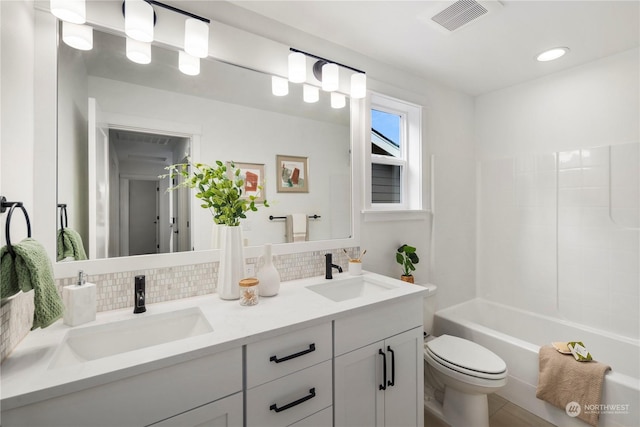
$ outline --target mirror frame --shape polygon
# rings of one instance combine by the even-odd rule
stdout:
[[[34,130],[34,180],[41,184],[34,187],[34,215],[38,220],[34,222],[34,233],[45,247],[51,259],[55,259],[56,245],[55,230],[57,226],[57,178],[52,181],[51,176],[57,177],[57,162],[52,162],[57,156],[57,62],[59,37],[58,32],[58,20],[49,11],[48,2],[35,2],[35,44],[34,123],[38,123]],[[274,244],[273,253],[277,255],[355,247],[360,246],[360,214],[362,203],[362,190],[361,181],[363,162],[355,159],[362,159],[365,137],[365,99],[350,99],[351,167],[352,205],[351,213],[352,237],[342,239]],[[62,263],[54,263],[55,278],[74,277],[80,268],[91,274],[102,274],[120,271],[142,270],[220,261],[220,250],[208,250],[112,258]],[[267,43],[271,51],[281,51],[281,63],[277,70],[263,70],[267,73],[275,74],[286,65],[288,46],[243,31],[217,22],[212,29],[212,37],[217,37],[213,30],[217,27],[221,32],[220,36],[226,41],[232,32],[236,32],[239,39],[253,38],[256,45]],[[98,22],[90,14],[86,22],[94,27],[120,33],[121,29]],[[262,245],[245,247],[245,258],[252,258],[262,254]],[[224,62],[233,62],[241,52],[248,56],[242,49],[234,53],[236,57],[211,57]],[[249,62],[258,58],[245,58]],[[256,69],[265,68],[249,64]]]

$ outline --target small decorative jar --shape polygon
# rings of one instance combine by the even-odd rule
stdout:
[[[256,278],[247,278],[240,280],[239,284],[240,292],[240,305],[245,306],[252,306],[258,304],[259,298],[259,280]]]

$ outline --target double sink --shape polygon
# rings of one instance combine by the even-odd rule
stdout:
[[[98,325],[72,329],[67,332],[48,369],[54,369],[71,366],[153,346],[164,344],[212,332],[213,328],[199,308],[193,307],[172,312],[140,316],[135,318]],[[339,302],[377,295],[397,288],[398,285],[383,282],[364,275],[314,284],[306,286],[307,289],[332,301]]]

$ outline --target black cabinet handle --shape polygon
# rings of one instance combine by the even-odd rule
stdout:
[[[310,344],[308,349],[302,351],[279,359],[276,355],[271,356],[270,359],[271,362],[279,363],[299,357],[312,352],[316,350],[315,345],[315,343],[311,343],[313,344]]]
[[[379,355],[382,355],[383,359],[383,381],[381,385],[379,385],[379,390],[386,390],[387,386],[387,370],[386,353],[381,349],[379,349]]]
[[[277,404],[273,404],[270,406],[270,410],[272,410],[278,413],[296,406],[302,403],[311,399],[316,396],[315,389],[316,388],[312,388],[309,390],[309,394],[295,401],[285,405],[279,408],[278,409]]]
[[[390,346],[387,346],[387,351],[391,353],[391,381],[388,381],[388,386],[394,386],[395,384],[395,354],[394,350],[392,350]]]

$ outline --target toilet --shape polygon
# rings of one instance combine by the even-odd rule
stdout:
[[[425,405],[427,409],[453,427],[489,427],[489,420],[487,395],[496,391],[507,384],[507,365],[501,358],[489,350],[476,343],[462,338],[449,335],[433,336],[427,335],[424,346],[425,376]],[[429,335],[432,331],[435,311],[435,295],[438,288],[434,285],[425,285],[429,290],[424,299],[424,330]]]

